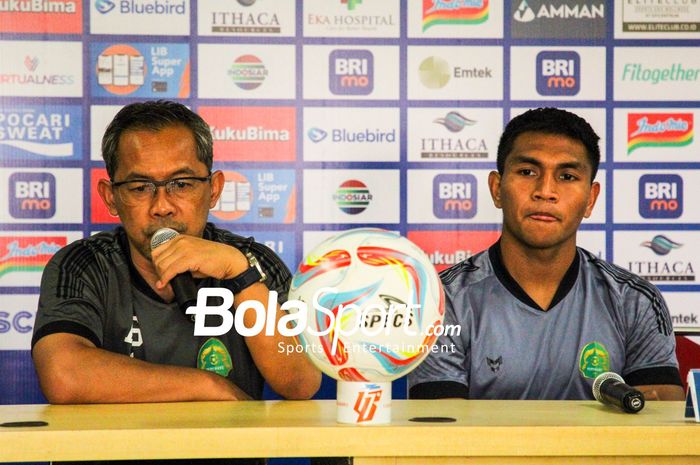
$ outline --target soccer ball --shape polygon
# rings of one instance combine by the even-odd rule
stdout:
[[[313,363],[326,374],[340,381],[388,382],[406,374],[418,365],[429,353],[442,322],[444,311],[444,294],[437,272],[424,252],[409,240],[396,233],[380,229],[360,228],[342,232],[322,242],[302,261],[292,280],[289,297],[305,303],[301,311],[307,311],[305,326],[299,336],[300,342]]]

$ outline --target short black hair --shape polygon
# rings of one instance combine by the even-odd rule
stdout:
[[[598,144],[600,138],[595,132],[587,121],[574,113],[565,110],[554,108],[536,108],[528,111],[512,119],[507,125],[500,139],[497,154],[497,169],[499,174],[503,175],[506,159],[512,150],[515,141],[520,134],[527,132],[531,132],[555,135],[562,135],[579,142],[585,147],[592,169],[591,183],[595,178],[600,162],[600,150]]]
[[[128,104],[119,111],[108,126],[102,140],[102,154],[109,177],[113,181],[118,164],[118,153],[120,137],[126,131],[135,130],[159,131],[167,127],[181,125],[191,130],[195,141],[198,160],[204,163],[210,173],[213,162],[213,143],[212,136],[209,126],[201,117],[181,103],[165,100],[156,100]]]

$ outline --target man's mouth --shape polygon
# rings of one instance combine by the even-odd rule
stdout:
[[[555,222],[560,220],[557,217],[552,214],[545,212],[535,212],[528,215],[529,218],[537,221],[550,222]]]

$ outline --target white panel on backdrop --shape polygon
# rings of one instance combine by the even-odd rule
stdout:
[[[55,97],[79,97],[83,96],[82,83],[82,42],[42,41],[0,41],[0,96]]]
[[[615,108],[614,113],[614,126],[615,130],[614,145],[614,161],[619,162],[700,162],[700,144],[694,134],[695,122],[700,121],[700,110],[691,108]]]
[[[303,207],[305,223],[332,223],[347,224],[398,223],[400,218],[400,210],[399,195],[400,191],[398,170],[377,169],[369,170],[320,170],[310,169],[304,171]]]
[[[578,230],[576,245],[592,253],[602,259],[606,259],[606,235],[605,231]]]
[[[614,174],[614,222],[619,223],[700,223],[700,211],[697,201],[700,197],[700,170],[617,170]]]
[[[633,101],[686,101],[700,100],[700,54],[697,47],[614,47],[614,100]]]
[[[44,267],[50,258],[61,248],[70,243],[83,237],[82,232],[72,231],[2,231],[0,235],[0,286],[13,286],[18,287],[22,286],[39,287]]]
[[[200,98],[273,99],[295,99],[295,80],[296,76],[295,49],[294,45],[212,44],[199,44],[198,86]]]
[[[442,107],[438,108],[408,108],[407,152],[409,161],[438,162],[486,161],[495,162],[499,138],[503,128],[503,111],[499,108],[464,108]]]
[[[35,320],[38,301],[38,295],[10,295],[4,294],[0,304],[0,350],[30,350],[32,334]]]
[[[479,0],[464,2],[446,2],[442,0],[435,0],[423,1],[413,0],[408,2],[408,36],[418,38],[449,38],[460,39],[483,38],[503,38],[503,2],[484,0]]]
[[[190,32],[190,1],[186,0],[137,0],[125,1],[95,1],[85,2],[90,4],[90,33],[95,34],[120,34],[159,35],[173,35],[188,36]]]
[[[510,84],[511,98],[515,100],[606,100],[606,80],[600,77],[605,75],[606,66],[605,47],[579,47],[557,46],[555,47],[511,47],[510,53],[511,61]]]
[[[503,96],[503,48],[494,46],[409,46],[407,64],[408,98],[414,100],[501,100]]]
[[[304,161],[399,161],[400,125],[399,108],[364,108],[322,107],[305,107],[303,112],[304,130]]]
[[[222,2],[221,0],[199,0],[197,17],[198,27],[198,35],[203,36],[238,36],[249,37],[253,36],[278,37],[291,37],[295,35],[295,0],[253,1]]]
[[[649,231],[615,231],[613,236],[614,250],[614,263],[632,272],[657,285],[686,285],[699,283],[697,273],[700,269],[700,233],[696,231],[666,231],[653,230]]]
[[[355,45],[317,46],[305,46],[303,51],[304,73],[303,93],[305,99],[352,99],[373,100],[377,99],[394,100],[399,99],[399,48],[394,46],[359,46]]]
[[[490,170],[408,170],[407,184],[408,202],[408,223],[500,223],[503,215],[493,204],[488,188],[487,178]]]
[[[601,156],[600,161],[604,162],[606,158],[607,142],[608,138],[606,128],[606,110],[603,108],[575,108],[561,106],[560,108],[571,112],[585,119],[591,126],[595,132],[600,138],[599,142],[600,156]],[[518,115],[523,113],[530,108],[513,108],[511,111],[511,119]],[[595,179],[600,180],[600,174]]]
[[[668,307],[675,331],[689,330],[696,331],[700,330],[700,293],[696,292],[682,292],[664,291],[662,293]],[[695,343],[700,343],[700,338],[694,338],[697,342]]]
[[[90,157],[91,160],[103,160],[101,152],[101,144],[105,130],[116,114],[122,107],[121,105],[94,105],[90,107],[90,138],[91,142],[90,146],[91,150]]]
[[[615,0],[615,39],[626,39],[634,38],[651,40],[656,39],[700,39],[700,2],[692,1],[655,2],[643,1]]]
[[[304,0],[303,5],[303,19],[304,37],[347,37],[354,38],[377,37],[395,38],[399,37],[400,27],[400,0],[350,0],[346,1],[322,0]]]
[[[83,169],[62,168],[0,168],[0,192],[9,193],[7,197],[0,197],[0,223],[10,223],[14,224],[25,223],[83,223]]]

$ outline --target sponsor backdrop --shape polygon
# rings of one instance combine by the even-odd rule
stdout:
[[[210,220],[237,233],[255,236],[279,253],[293,270],[305,251],[335,231],[368,224],[398,231],[423,247],[440,271],[489,246],[498,238],[501,213],[491,203],[485,180],[495,165],[498,137],[506,121],[531,107],[562,106],[586,117],[602,137],[603,161],[598,178],[604,188],[593,216],[583,224],[579,244],[659,285],[667,299],[679,337],[683,366],[700,366],[700,347],[692,332],[700,329],[700,142],[693,129],[700,113],[700,2],[693,0],[644,1],[636,0],[281,0],[0,0],[0,294],[0,403],[43,402],[31,364],[29,348],[42,268],[54,252],[71,241],[115,226],[118,219],[110,216],[94,191],[98,179],[106,176],[98,147],[105,126],[123,104],[141,99],[175,98],[201,114],[212,125],[216,168],[223,170],[227,181],[221,201],[211,212]],[[333,383],[326,382],[319,397],[334,396]],[[405,398],[405,381],[396,383],[395,398]]]

